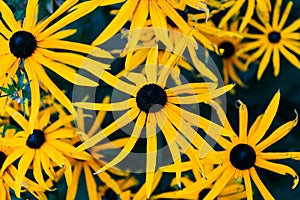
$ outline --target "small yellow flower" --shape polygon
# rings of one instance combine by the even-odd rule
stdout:
[[[300,19],[296,20],[286,27],[284,27],[291,10],[293,4],[290,0],[280,18],[280,11],[282,3],[282,0],[277,0],[274,9],[273,13],[272,24],[271,25],[269,20],[261,25],[261,24],[254,20],[250,20],[250,25],[254,27],[262,33],[256,34],[253,33],[245,34],[245,38],[254,39],[254,41],[248,42],[243,49],[241,49],[242,52],[254,50],[256,52],[252,54],[247,61],[246,65],[257,60],[262,57],[258,67],[257,78],[259,80],[264,72],[268,64],[272,62],[274,70],[274,75],[277,76],[279,75],[280,67],[280,53],[293,65],[299,69],[300,69],[300,63],[299,59],[300,51],[300,38],[299,33],[300,23]]]
[[[293,159],[299,159],[300,153],[298,152],[280,152],[276,153],[272,152],[264,152],[264,150],[287,135],[290,131],[298,122],[298,114],[295,119],[284,124],[278,128],[269,136],[263,140],[262,139],[270,126],[276,114],[278,107],[280,98],[280,94],[278,91],[274,96],[266,110],[265,113],[258,116],[248,132],[248,113],[246,105],[239,101],[239,137],[234,137],[228,140],[221,136],[217,141],[224,150],[216,152],[223,159],[223,163],[213,170],[211,173],[207,174],[207,180],[202,179],[198,180],[178,193],[178,195],[188,195],[205,188],[214,182],[213,186],[204,199],[213,199],[218,196],[223,189],[232,178],[243,178],[245,184],[247,199],[250,200],[253,198],[251,178],[262,195],[264,199],[274,199],[257,174],[256,167],[258,167],[283,175],[290,174],[294,179],[294,183],[292,189],[296,187],[299,181],[298,176],[294,170],[288,166],[272,162],[269,160],[275,160],[292,158]],[[231,128],[229,124],[224,127]]]
[[[30,124],[23,116],[21,113],[8,106],[5,111],[18,123],[22,130],[17,132],[12,138],[5,138],[3,141],[6,145],[14,149],[13,153],[9,154],[3,164],[1,171],[2,173],[14,162],[19,158],[18,168],[14,185],[16,195],[19,199],[23,180],[28,169],[32,166],[34,177],[41,187],[50,190],[44,179],[42,171],[44,171],[51,180],[55,180],[56,175],[53,167],[58,166],[65,169],[64,171],[66,178],[67,184],[70,185],[72,178],[72,172],[71,165],[66,156],[71,156],[70,152],[75,149],[72,145],[61,140],[65,138],[71,138],[76,136],[74,128],[64,127],[63,126],[73,120],[73,116],[68,115],[60,117],[58,120],[50,124],[51,109],[44,110],[40,116],[35,120],[34,124]],[[92,157],[84,151],[72,156],[79,159],[89,159]]]
[[[84,62],[96,63],[86,58],[80,53],[90,54],[102,57],[112,57],[109,53],[89,45],[63,40],[65,38],[72,35],[77,31],[73,29],[61,30],[60,29],[76,20],[81,16],[78,11],[69,13],[54,23],[52,23],[79,1],[77,0],[70,0],[66,1],[50,16],[39,23],[37,22],[38,10],[38,0],[30,0],[27,4],[25,18],[23,22],[17,22],[14,17],[13,13],[3,0],[0,0],[0,10],[3,22],[0,22],[0,32],[5,37],[0,37],[1,52],[0,55],[0,67],[2,70],[0,74],[0,86],[3,86],[10,81],[10,78],[14,78],[19,68],[22,68],[26,73],[30,82],[31,100],[33,105],[31,115],[29,120],[32,124],[38,114],[38,108],[40,100],[40,84],[47,88],[60,103],[67,108],[70,113],[74,112],[71,102],[49,77],[46,72],[45,68],[49,69],[68,81],[75,84],[89,86],[98,86],[96,83],[77,73],[75,69],[69,66],[77,68],[81,68]],[[92,70],[101,70],[107,67],[105,64],[98,63]],[[54,51],[53,49],[59,50],[63,50],[63,52]]]

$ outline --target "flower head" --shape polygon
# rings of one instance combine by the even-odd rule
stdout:
[[[202,179],[197,181],[178,193],[179,195],[190,194],[215,182],[213,186],[204,199],[214,199],[222,190],[232,178],[243,178],[245,184],[247,199],[252,199],[252,189],[251,178],[262,195],[264,199],[274,199],[257,174],[256,167],[258,167],[283,175],[290,174],[294,179],[294,183],[292,188],[295,188],[299,181],[298,176],[294,170],[288,166],[275,163],[269,160],[275,160],[291,158],[294,159],[299,159],[299,152],[280,152],[276,153],[270,152],[264,152],[267,148],[287,135],[290,131],[298,122],[298,114],[295,119],[284,124],[278,128],[270,135],[266,139],[262,140],[273,120],[277,111],[280,97],[280,93],[278,91],[271,101],[264,114],[259,116],[248,131],[248,113],[246,105],[239,100],[239,137],[235,137],[228,140],[223,137],[219,138],[218,142],[224,150],[218,152],[219,156],[223,159],[223,163],[207,175],[207,180]]]
[[[272,23],[270,23],[270,20],[262,24],[254,20],[250,20],[250,25],[257,29],[260,33],[255,33],[244,34],[245,38],[253,39],[254,40],[247,43],[244,48],[241,49],[241,53],[242,52],[253,50],[256,51],[251,55],[247,61],[246,65],[257,60],[262,57],[258,67],[257,78],[259,80],[264,72],[268,64],[272,62],[274,70],[274,75],[277,76],[279,75],[280,67],[280,53],[293,65],[298,68],[300,68],[300,64],[299,60],[300,50],[299,43],[300,39],[297,30],[299,30],[300,24],[299,18],[289,25],[285,27],[286,22],[290,13],[293,4],[290,0],[280,18],[280,11],[282,3],[282,0],[277,0],[273,12]]]

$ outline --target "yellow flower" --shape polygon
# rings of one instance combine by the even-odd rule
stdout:
[[[271,12],[271,2],[270,0],[239,0],[233,1],[235,0],[231,0],[225,3],[225,7],[230,7],[229,11],[222,18],[220,22],[219,27],[220,28],[224,27],[229,20],[235,16],[235,15],[240,13],[240,10],[245,3],[247,1],[247,8],[241,24],[239,27],[239,32],[242,32],[250,21],[251,20],[255,10],[256,8],[256,11],[257,15],[262,22],[266,22],[269,20],[270,16],[269,17],[269,12]]]
[[[0,21],[0,30],[3,36],[0,37],[1,52],[0,55],[0,67],[2,70],[0,74],[0,86],[4,85],[14,77],[19,68],[22,68],[26,73],[30,82],[31,99],[33,107],[29,121],[32,124],[38,114],[38,109],[40,98],[40,84],[47,88],[60,103],[67,108],[69,112],[73,113],[73,108],[71,102],[61,90],[52,81],[47,74],[44,67],[54,72],[74,84],[89,86],[98,86],[96,83],[76,73],[76,70],[71,67],[81,68],[84,61],[89,60],[90,63],[95,62],[78,53],[90,54],[102,57],[111,57],[110,54],[100,49],[88,45],[62,40],[75,33],[76,29],[69,29],[58,31],[63,27],[73,22],[80,16],[78,12],[71,12],[55,22],[54,21],[74,5],[79,0],[67,0],[50,16],[39,23],[37,22],[38,10],[38,0],[32,0],[28,1],[26,9],[26,15],[23,22],[17,22],[12,12],[4,1],[0,0],[0,11],[4,22]],[[106,69],[106,65],[100,63],[93,69],[97,70]],[[57,52],[52,49],[61,50],[64,52]]]
[[[146,196],[149,197],[153,180],[157,156],[157,133],[156,128],[158,127],[162,132],[172,156],[172,159],[177,167],[176,175],[178,184],[180,184],[181,163],[180,154],[180,148],[184,151],[189,151],[193,148],[189,142],[190,142],[198,149],[211,151],[211,148],[191,126],[201,127],[207,134],[222,134],[227,135],[229,131],[210,121],[178,106],[179,105],[191,105],[203,102],[208,102],[217,97],[232,89],[233,85],[228,85],[223,87],[217,88],[217,83],[209,82],[195,83],[185,84],[168,88],[166,86],[169,75],[179,56],[184,50],[187,42],[185,37],[177,47],[165,66],[159,68],[159,63],[157,63],[158,47],[152,48],[149,52],[144,70],[145,70],[145,76],[141,73],[128,72],[124,77],[131,82],[129,83],[117,78],[109,73],[105,71],[97,76],[112,87],[129,95],[128,99],[119,102],[111,103],[96,103],[78,102],[74,104],[76,106],[91,110],[120,111],[124,111],[125,113],[108,126],[76,148],[76,151],[81,151],[93,146],[118,130],[135,121],[135,126],[130,132],[130,137],[127,143],[119,154],[114,159],[99,170],[101,172],[117,164],[121,161],[130,153],[137,142],[143,130],[146,129],[147,146],[146,167]],[[199,160],[197,165],[201,168]]]
[[[243,48],[242,38],[239,37],[225,36],[216,37],[212,36],[213,37],[209,37],[217,46],[220,52],[219,54],[222,59],[223,65],[223,73],[224,81],[223,79],[224,84],[228,84],[229,82],[229,78],[239,85],[245,87],[244,83],[242,81],[239,77],[235,70],[235,68],[237,68],[243,72],[247,70],[247,66],[242,62],[246,60],[247,60],[249,56],[245,53],[237,53],[239,50]],[[227,31],[236,32],[238,31],[239,21],[237,20],[228,25],[227,24],[222,28]]]
[[[288,3],[283,13],[280,18],[280,11],[282,0],[277,0],[274,8],[272,21],[272,25],[270,25],[270,21],[263,23],[263,25],[254,20],[250,20],[250,25],[262,32],[261,34],[245,34],[246,38],[254,39],[255,41],[248,42],[245,48],[240,51],[245,51],[256,50],[256,52],[252,54],[246,64],[247,65],[251,62],[255,61],[262,56],[262,58],[259,64],[257,75],[257,79],[259,80],[264,72],[269,63],[272,61],[274,69],[274,75],[278,76],[280,69],[280,52],[291,64],[300,69],[299,54],[300,56],[300,39],[298,30],[300,26],[300,19],[296,20],[286,27],[284,29],[284,26],[291,10],[293,3],[292,1],[288,2]]]
[[[34,124],[30,124],[23,116],[23,115],[12,108],[8,106],[6,109],[7,113],[16,121],[22,129],[22,131],[18,131],[12,138],[6,138],[2,141],[8,146],[14,148],[14,152],[7,156],[1,170],[2,174],[4,170],[19,158],[18,168],[14,185],[16,195],[19,199],[23,180],[26,173],[30,166],[32,166],[34,177],[41,187],[49,190],[49,188],[44,180],[43,174],[43,170],[51,180],[54,180],[56,175],[54,169],[55,165],[65,169],[64,173],[65,173],[67,184],[70,185],[72,178],[72,172],[71,165],[66,156],[70,156],[70,152],[75,148],[71,145],[61,140],[64,138],[71,138],[76,136],[74,128],[61,127],[73,120],[73,116],[67,115],[61,117],[50,125],[51,108],[44,110],[42,115],[41,115],[36,119]],[[81,152],[78,154],[72,156],[79,159],[89,159],[91,158],[89,154],[85,152]]]
[[[258,167],[283,175],[290,174],[294,179],[293,189],[298,183],[298,176],[294,170],[288,166],[282,164],[278,164],[268,160],[275,160],[292,158],[293,159],[299,159],[300,153],[296,152],[264,152],[264,150],[287,135],[292,128],[298,123],[298,114],[295,119],[284,124],[278,128],[269,136],[263,140],[262,139],[270,126],[276,114],[278,107],[280,98],[280,94],[278,91],[274,96],[266,110],[265,113],[258,116],[248,132],[248,113],[246,105],[239,101],[239,137],[230,138],[230,141],[221,136],[218,141],[218,142],[224,150],[217,152],[223,160],[222,166],[221,164],[209,174],[207,174],[207,180],[201,179],[177,193],[180,195],[190,194],[205,188],[212,183],[215,182],[209,193],[208,193],[204,199],[213,199],[219,195],[222,190],[232,178],[243,178],[245,184],[247,199],[252,199],[252,189],[251,178],[262,195],[264,199],[274,199],[257,174],[256,167]],[[228,124],[226,127],[229,129]]]
[[[8,165],[5,170],[2,170],[3,165],[9,155],[10,155],[14,152],[13,148],[6,145],[4,139],[6,138],[10,138],[14,137],[15,130],[11,129],[4,130],[2,126],[1,131],[5,136],[1,138],[0,145],[0,168],[2,172],[0,176],[0,198],[2,199],[6,199],[11,200],[10,189],[15,190],[15,187],[14,182],[17,174],[17,170],[15,166],[12,164]],[[27,189],[33,196],[39,199],[47,199],[44,193],[44,188],[43,188],[32,181],[25,177],[24,178],[22,184],[22,185],[26,190],[22,190],[24,193]]]

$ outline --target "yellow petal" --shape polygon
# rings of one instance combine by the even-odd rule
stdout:
[[[20,198],[20,194],[23,180],[28,169],[35,155],[35,150],[28,148],[27,148],[19,162],[18,167],[18,173],[15,179],[15,183],[14,185],[15,189],[15,193],[18,198]]]
[[[93,42],[92,45],[98,45],[103,43],[106,41],[118,32],[124,25],[129,19],[131,17],[139,2],[134,0],[127,0],[122,6],[118,13],[105,29],[102,32]]]
[[[8,25],[12,32],[17,32],[21,28],[18,22],[16,21],[12,12],[8,6],[4,1],[0,1],[0,12],[2,17],[7,25]]]
[[[278,91],[274,96],[268,106],[264,114],[261,119],[261,120],[255,132],[251,137],[251,139],[249,136],[249,144],[255,145],[256,144],[261,140],[270,126],[276,114],[278,107],[280,99],[280,92]]]
[[[131,135],[127,143],[121,151],[114,159],[109,162],[103,167],[98,171],[95,173],[100,173],[114,166],[120,162],[131,152],[137,141],[140,137],[140,135],[144,126],[145,121],[147,116],[146,117],[146,113],[142,112],[141,112],[139,116],[138,115],[137,120]]]
[[[269,64],[272,51],[273,48],[270,45],[266,50],[266,51],[259,65],[257,74],[257,78],[259,81],[263,73],[268,65]]]
[[[299,182],[299,178],[296,172],[291,168],[285,165],[281,164],[274,163],[258,158],[254,164],[260,167],[276,173],[283,175],[287,175],[287,174],[291,175],[294,179],[294,182],[292,188],[293,189],[297,186]]]
[[[139,109],[131,109],[128,111],[104,129],[96,134],[88,140],[86,141],[82,144],[77,147],[72,153],[73,153],[84,150],[93,146],[116,131],[125,126],[131,122],[137,117],[139,113]]]
[[[27,2],[25,18],[23,22],[23,28],[27,31],[31,31],[34,27],[36,25],[38,12],[38,0],[32,0]]]
[[[273,197],[265,186],[260,179],[255,169],[255,168],[251,167],[253,168],[250,168],[250,175],[255,184],[262,195],[264,199],[273,200],[274,200],[274,197]]]
[[[288,134],[291,130],[291,129],[297,125],[298,119],[298,115],[296,112],[296,117],[295,119],[284,124],[275,130],[271,135],[256,146],[256,149],[259,151],[261,151],[265,149],[271,145],[278,141]]]
[[[86,181],[88,193],[89,199],[97,199],[97,187],[93,174],[92,174],[90,169],[88,165],[84,164],[83,167]]]

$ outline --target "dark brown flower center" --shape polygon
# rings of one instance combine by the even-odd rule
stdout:
[[[167,102],[167,95],[165,91],[159,86],[155,84],[146,84],[148,85],[144,85],[138,92],[136,97],[136,101],[137,105],[140,109],[141,110],[147,113],[152,112],[156,112],[160,110]]]
[[[235,52],[235,48],[233,44],[231,42],[225,41],[226,42],[222,42],[219,46],[219,49],[223,49],[224,51],[222,55],[223,58],[228,58],[232,56]]]
[[[5,162],[7,155],[6,157],[6,153],[5,155],[1,150],[0,152],[0,170],[2,168],[3,164]]]
[[[24,31],[17,31],[19,32],[15,32],[10,39],[9,44],[10,50],[13,55],[18,58],[26,58],[32,55],[37,46],[37,43],[35,38],[30,32]]]
[[[187,22],[188,20],[188,16],[186,12],[178,9],[176,9],[177,12],[183,20]],[[171,26],[175,28],[178,26],[168,17],[167,18],[167,23]]]
[[[30,134],[26,142],[26,145],[30,148],[34,149],[38,149],[45,143],[45,139],[44,132],[40,130],[34,130],[32,134]]]
[[[250,146],[246,144],[238,144],[231,150],[230,155],[230,161],[233,166],[238,169],[242,170],[249,169],[254,166],[256,159],[256,154],[253,148]]]
[[[281,37],[280,33],[275,31],[272,32],[268,34],[268,38],[271,43],[278,43],[280,41]]]

